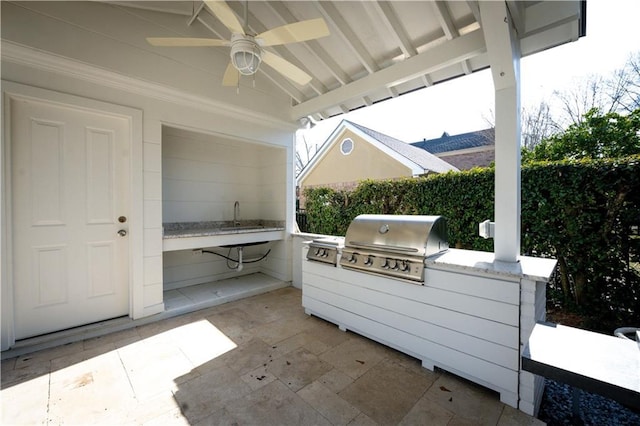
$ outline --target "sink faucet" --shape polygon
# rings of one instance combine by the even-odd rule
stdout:
[[[240,212],[239,201],[235,201],[234,206],[234,218],[233,225],[235,226],[239,226],[240,224],[239,220]]]

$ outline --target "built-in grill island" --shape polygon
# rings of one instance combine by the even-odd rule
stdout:
[[[335,323],[342,330],[349,330],[399,350],[421,360],[424,367],[432,370],[436,366],[499,392],[501,401],[532,415],[537,411],[545,380],[520,369],[521,350],[536,322],[545,320],[545,291],[547,283],[556,266],[555,260],[521,256],[517,263],[497,262],[493,253],[448,248],[446,224],[441,216],[361,215],[351,222],[345,237],[319,236],[307,244],[301,245],[303,259],[301,271],[302,302],[305,312]]]
[[[422,284],[424,280],[424,259],[449,249],[445,219],[440,216],[406,215],[358,215],[349,225],[345,238],[345,244],[340,261],[340,265],[345,268],[404,279],[416,284]]]

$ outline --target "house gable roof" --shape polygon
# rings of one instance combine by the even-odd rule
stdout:
[[[455,135],[450,135],[446,132],[439,138],[437,138],[411,143],[412,146],[420,148],[434,154],[438,154],[448,152],[495,145],[495,128],[486,129]]]
[[[315,167],[324,157],[332,146],[338,142],[338,136],[346,129],[350,130],[358,135],[381,151],[398,161],[412,170],[414,176],[431,172],[444,173],[448,171],[458,171],[458,169],[445,161],[426,151],[394,138],[376,131],[347,120],[342,120],[326,140],[323,144],[318,152],[300,173],[297,179],[298,182],[302,181]]]
[[[443,173],[451,170],[458,171],[455,167],[445,161],[426,151],[412,146],[412,145],[392,137],[347,120],[343,120],[385,146],[422,168],[424,173],[431,171],[439,173]]]

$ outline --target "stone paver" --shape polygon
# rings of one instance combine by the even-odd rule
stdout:
[[[334,325],[303,313],[300,290],[289,287],[265,294],[127,330],[2,361],[0,424],[73,424],[210,425],[214,424],[307,425],[407,425],[442,424],[537,425],[541,422],[501,403],[497,394],[445,372],[431,372],[420,367],[420,361],[352,333],[341,331]]]

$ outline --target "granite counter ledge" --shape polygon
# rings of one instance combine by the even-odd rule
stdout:
[[[285,239],[285,227],[283,221],[257,221],[242,221],[235,229],[232,221],[183,222],[163,224],[163,251],[172,251],[250,243],[261,241],[276,241]]]
[[[284,231],[284,221],[248,220],[246,221],[241,221],[240,225],[234,226],[232,221],[211,221],[189,222],[176,222],[163,224],[163,239],[198,237],[229,234],[236,234],[262,232],[277,231]]]
[[[519,260],[515,263],[496,261],[494,252],[486,252],[456,249],[449,249],[449,250],[425,259],[425,264],[426,268],[456,270],[469,273],[481,273],[493,276],[503,277],[505,279],[529,279],[535,281],[548,281],[555,271],[557,260],[553,259],[529,257],[530,256],[520,256]]]

